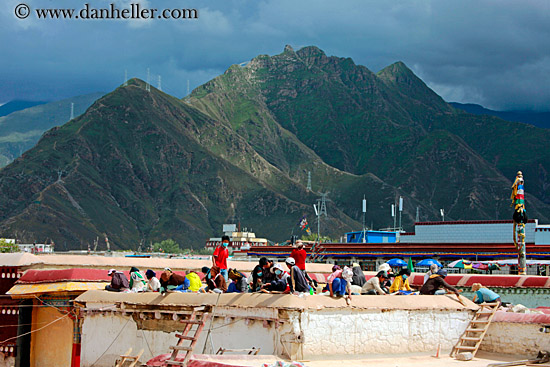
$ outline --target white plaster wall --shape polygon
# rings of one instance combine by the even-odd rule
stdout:
[[[434,351],[439,342],[444,350],[450,350],[468,325],[471,314],[465,311],[441,310],[375,310],[346,308],[313,310],[309,309],[283,311],[287,320],[281,323],[264,320],[247,320],[232,317],[251,317],[254,313],[267,318],[270,310],[259,308],[246,310],[226,307],[218,309],[211,331],[211,341],[206,339],[210,324],[205,325],[194,352],[201,354],[206,343],[206,353],[214,353],[221,347],[230,349],[261,348],[260,354],[289,356],[293,359],[311,359],[316,357],[349,354],[383,354]],[[85,314],[82,329],[82,345],[81,366],[113,366],[116,359],[131,346],[134,353],[144,349],[141,361],[145,362],[154,356],[170,352],[169,346],[176,344],[175,332],[140,330],[133,319],[118,312]]]
[[[85,315],[82,327],[82,339],[81,366],[112,367],[119,356],[127,352],[128,348],[132,347],[134,353],[145,350],[140,361],[145,362],[155,356],[171,352],[169,346],[177,344],[176,332],[155,331],[138,329],[137,325],[131,316],[124,316],[118,312],[110,312],[102,314]],[[216,317],[212,326],[211,335],[207,343],[206,337],[211,323],[206,324],[195,347],[195,353],[201,354],[206,344],[205,353],[214,353],[221,347],[232,349],[261,348],[260,354],[273,355],[281,355],[284,351],[279,341],[281,334],[288,333],[290,327],[282,324],[277,327],[274,322],[265,323],[260,320],[249,320],[247,324],[244,319],[235,319],[223,317]]]
[[[550,350],[550,333],[544,333],[539,330],[543,325],[539,324],[526,324],[514,323],[494,322],[489,327],[484,339],[481,344],[480,349],[486,351],[499,353],[524,355],[530,358],[535,357],[539,350]]]
[[[357,354],[382,354],[434,351],[437,344],[441,343],[443,349],[451,349],[467,326],[471,315],[465,312],[432,310],[428,311],[404,311],[400,310],[378,311],[341,310],[337,312],[323,310],[302,313],[301,326],[304,332],[303,339],[302,353],[304,358],[310,358],[320,355]]]
[[[535,234],[535,244],[538,245],[550,245],[550,226],[539,226],[536,231]]]

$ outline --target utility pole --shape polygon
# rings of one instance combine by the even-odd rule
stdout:
[[[417,205],[416,212],[416,220],[414,221],[418,222],[420,221],[419,214],[419,208]]]
[[[71,103],[71,108],[70,117],[69,121],[73,119],[74,119],[74,103]]]
[[[365,194],[362,203],[363,221],[363,238],[362,242],[365,243],[366,243],[365,225],[365,221],[367,205],[365,204],[367,204]]]
[[[402,219],[403,203],[403,199],[400,195],[399,200],[399,232],[401,232],[402,228]]]
[[[396,217],[395,208],[395,204],[392,204],[391,207],[391,215],[393,218],[393,229],[395,232],[396,228]]]
[[[315,214],[317,218],[317,241],[319,241],[320,235],[320,218],[319,211],[316,204],[313,205],[315,213]]]
[[[440,213],[442,218],[442,221],[445,221],[445,214],[444,209],[440,209]]]
[[[327,216],[326,203],[326,198],[328,194],[328,193],[329,192],[321,194],[321,199],[317,199],[317,203],[314,207],[315,213],[317,217],[317,239],[320,243],[320,219],[323,214],[326,218]]]
[[[307,191],[312,191],[311,182],[311,171],[308,171],[308,175],[307,188],[306,186]]]
[[[148,67],[147,70],[147,76],[146,87],[146,91],[150,92],[150,71]]]

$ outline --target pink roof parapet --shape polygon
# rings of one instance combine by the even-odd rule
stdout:
[[[459,274],[457,275],[448,275],[445,279],[446,282],[454,286],[463,287],[471,287],[472,284],[479,283],[487,287],[508,288],[550,288],[550,277],[537,276],[501,275],[490,275],[468,274]],[[422,286],[424,274],[413,274],[411,284],[417,286]]]
[[[550,324],[550,314],[542,314],[524,313],[520,313],[501,311],[497,311],[493,319],[493,322],[519,323],[538,324]]]

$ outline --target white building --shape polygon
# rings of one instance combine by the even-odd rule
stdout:
[[[493,220],[491,221],[453,221],[431,222],[421,222],[415,223],[415,231],[401,234],[400,239],[400,243],[485,243],[489,244],[496,243],[500,244],[513,243],[513,220]],[[550,226],[539,226],[537,218],[527,221],[525,232],[526,236],[525,243],[537,243],[537,238],[541,241],[546,241],[546,244],[550,244]],[[540,235],[536,236],[540,231]]]

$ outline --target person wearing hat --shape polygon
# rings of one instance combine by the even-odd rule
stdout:
[[[290,271],[289,283],[290,291],[291,293],[298,292],[308,292],[310,287],[302,271],[297,267],[295,263],[295,258],[290,257],[285,260],[285,262]]]
[[[458,296],[460,291],[447,283],[444,279],[447,275],[447,271],[444,269],[439,269],[437,273],[430,276],[426,283],[421,287],[420,292],[421,295],[432,295],[445,294],[446,292],[441,288],[444,288],[449,291],[456,294]]]
[[[351,290],[348,286],[348,282],[344,279],[343,274],[343,270],[339,265],[334,265],[332,269],[333,273],[327,278],[327,282],[329,291],[331,297],[338,296],[336,297],[341,297],[346,295],[346,289],[351,297]]]
[[[109,291],[118,292],[127,291],[129,288],[129,284],[128,280],[125,275],[121,272],[114,269],[110,269],[108,272],[108,276],[112,277],[111,278],[111,282],[109,285],[105,286],[105,290]]]
[[[493,291],[483,286],[479,283],[473,283],[471,289],[474,294],[473,300],[476,304],[487,303],[491,303],[495,302],[502,303],[501,299],[499,295]]]
[[[153,270],[149,269],[148,269],[145,274],[147,279],[148,279],[147,284],[147,291],[150,292],[158,292],[160,288],[160,282],[158,278],[157,279],[156,274]]]
[[[385,292],[389,294],[389,288],[390,288],[392,284],[392,280],[395,276],[396,275],[392,273],[392,270],[389,264],[385,263],[384,263],[379,266],[378,272],[379,271],[384,271],[386,275],[386,278],[381,282],[380,286]]]
[[[361,287],[366,283],[366,279],[361,267],[358,263],[353,263],[352,266],[353,275],[352,279],[351,284],[354,285]]]
[[[372,295],[385,295],[387,294],[383,288],[382,289],[382,285],[388,277],[387,273],[384,271],[379,271],[376,275],[368,280],[362,287],[361,294]]]
[[[439,269],[438,265],[436,264],[431,264],[430,266],[430,270],[424,275],[424,279],[423,284],[425,284],[427,280],[428,280],[430,276],[437,273]]]
[[[277,263],[273,265],[270,271],[274,273],[275,277],[271,282],[266,284],[262,286],[262,291],[269,292],[283,293],[287,293],[291,290],[288,285],[288,278],[291,276],[283,269],[282,265]]]
[[[226,293],[246,293],[248,289],[248,285],[247,280],[244,274],[240,272],[235,269],[230,268],[228,272],[228,276],[231,282],[228,286]]]

